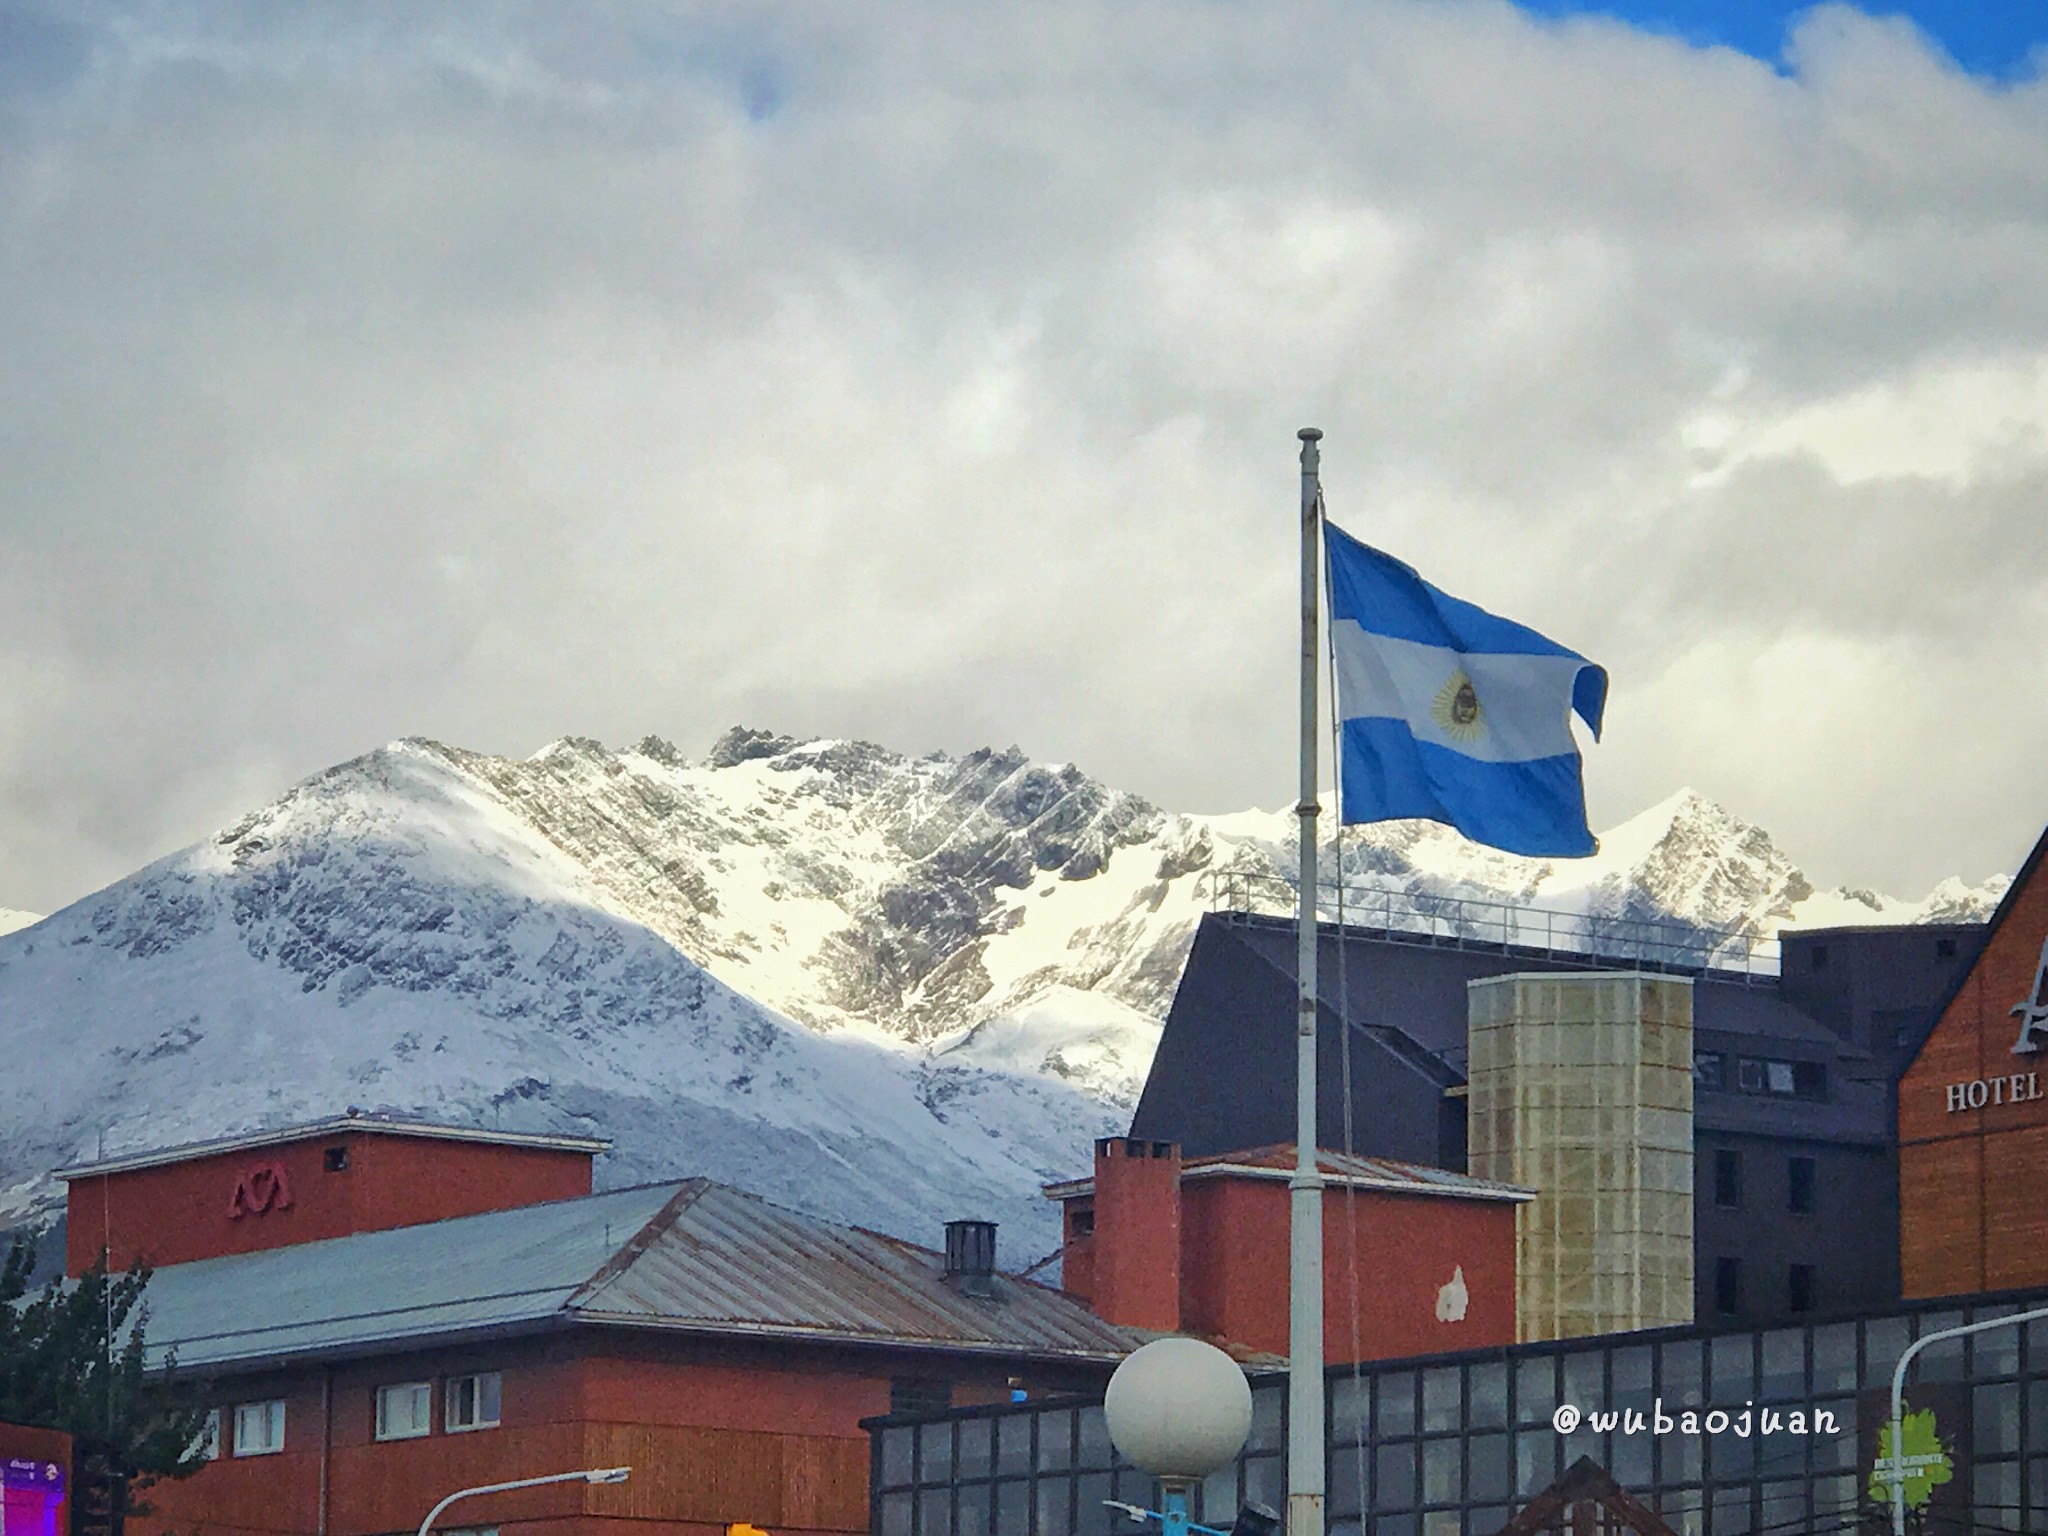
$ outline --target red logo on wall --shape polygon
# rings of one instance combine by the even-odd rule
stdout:
[[[291,1209],[293,1202],[289,1182],[282,1164],[271,1162],[253,1167],[242,1175],[231,1199],[228,1214],[232,1220],[246,1215],[259,1215],[273,1209]]]

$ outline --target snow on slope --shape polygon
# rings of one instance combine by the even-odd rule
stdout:
[[[819,1038],[721,984],[644,926],[606,910],[600,881],[434,746],[408,742],[322,775],[209,843],[170,858],[0,944],[0,1002],[11,1059],[36,1065],[0,1080],[0,1181],[18,1218],[49,1193],[32,1175],[86,1155],[177,1142],[331,1113],[350,1103],[508,1126],[586,1130],[618,1139],[603,1182],[705,1173],[813,1209],[934,1240],[943,1215],[988,1214],[1037,1250],[1057,1240],[1035,1185],[1111,1126],[1102,1105],[1053,1080],[978,1073],[970,1115],[927,1106],[914,1060],[871,1040]]]
[[[91,1154],[161,1144],[332,1113],[350,1103],[516,1128],[567,1128],[616,1138],[602,1182],[703,1172],[807,1209],[927,1239],[940,1218],[981,1213],[1005,1222],[1005,1258],[1028,1259],[1057,1240],[1034,1185],[1084,1166],[1089,1142],[1127,1122],[1196,923],[1220,886],[1256,906],[1291,904],[1293,815],[1181,816],[1014,751],[908,758],[872,745],[732,731],[694,763],[654,737],[622,752],[570,738],[517,762],[422,741],[400,742],[311,779],[222,832],[0,943],[0,1035],[14,1060],[42,1065],[0,1083],[0,1221],[51,1201],[47,1169]],[[1445,920],[1442,897],[1460,897],[1767,936],[1779,926],[1985,916],[2004,885],[1947,883],[1916,905],[1849,891],[1818,892],[1766,834],[1687,791],[1613,829],[1588,861],[1533,861],[1478,848],[1426,822],[1350,830],[1344,870],[1399,914]]]
[[[32,925],[42,920],[40,915],[0,907],[0,936]]]

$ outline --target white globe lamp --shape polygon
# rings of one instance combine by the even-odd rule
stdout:
[[[1225,1352],[1197,1339],[1167,1336],[1142,1346],[1121,1363],[1108,1384],[1103,1405],[1109,1434],[1117,1450],[1134,1465],[1169,1484],[1194,1483],[1234,1461],[1246,1441],[1252,1417],[1252,1396],[1242,1369]]]

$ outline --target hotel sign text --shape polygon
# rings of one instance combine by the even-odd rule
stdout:
[[[1946,1088],[1948,1113],[1979,1109],[1992,1105],[2038,1100],[2044,1097],[2039,1085],[2037,1072],[2023,1072],[1987,1079],[1948,1084]]]
[[[2030,994],[2009,1011],[2020,1020],[2018,1039],[2012,1049],[2014,1054],[2029,1054],[2038,1051],[2044,1042],[2036,1032],[2048,1032],[2048,938],[2044,938],[2041,955]]]

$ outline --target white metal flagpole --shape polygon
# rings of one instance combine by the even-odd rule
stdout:
[[[1286,1536],[1323,1536],[1325,1508],[1325,1403],[1323,1313],[1322,1179],[1317,1156],[1317,945],[1318,691],[1320,555],[1319,429],[1303,427],[1297,435],[1301,442],[1301,593],[1299,842],[1296,1167],[1290,1182],[1290,1372]]]

